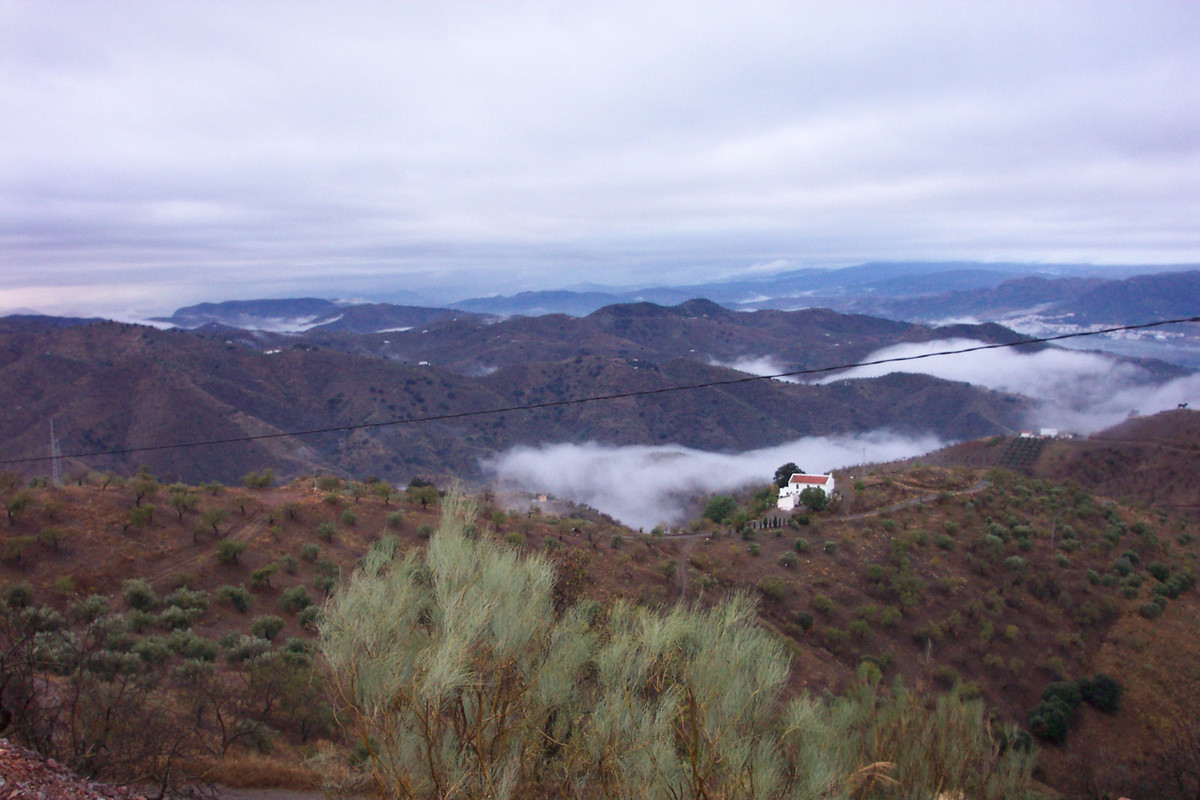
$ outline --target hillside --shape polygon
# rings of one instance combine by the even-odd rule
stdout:
[[[1085,705],[1065,729],[1065,743],[1043,742],[1040,778],[1071,797],[1087,793],[1087,780],[1108,792],[1167,797],[1144,782],[1162,775],[1173,720],[1195,719],[1200,651],[1195,626],[1200,604],[1193,585],[1200,551],[1200,526],[1160,510],[1146,512],[1088,492],[1073,482],[1027,477],[1002,470],[910,464],[878,467],[858,476],[837,475],[846,497],[836,510],[781,519],[764,490],[742,498],[743,515],[721,526],[701,519],[670,536],[640,536],[584,509],[565,519],[527,510],[529,500],[512,500],[519,512],[504,512],[485,496],[480,528],[518,547],[550,553],[560,568],[563,597],[587,596],[605,604],[621,596],[652,606],[684,599],[706,605],[739,589],[756,593],[761,621],[789,643],[794,688],[846,690],[863,660],[875,664],[885,677],[929,693],[953,688],[982,696],[1001,718],[1027,726],[1043,692],[1055,681],[1110,675],[1124,688],[1118,711],[1107,715]],[[156,488],[138,483],[5,490],[5,498],[28,497],[4,528],[0,580],[6,588],[27,581],[39,600],[63,608],[94,591],[112,597],[108,607],[118,610],[124,580],[143,576],[161,599],[181,584],[214,598],[189,626],[198,638],[217,642],[232,630],[246,634],[259,616],[278,615],[284,623],[277,640],[308,636],[297,610],[283,601],[300,591],[316,599],[332,586],[331,576],[346,575],[371,541],[386,533],[398,535],[406,547],[419,547],[436,519],[436,497],[419,488],[397,493],[385,484],[349,484],[323,477],[274,489]],[[249,588],[245,613],[217,600],[241,585]],[[281,755],[298,734],[294,722],[279,721]],[[174,495],[192,495],[192,504],[175,507]]]
[[[619,402],[560,405],[531,411],[476,415],[481,411],[593,396],[724,381],[745,376],[724,365],[775,351],[788,368],[844,363],[887,342],[966,334],[967,328],[938,330],[822,311],[736,314],[699,300],[672,309],[646,305],[611,307],[583,320],[553,316],[489,323],[459,317],[374,337],[327,331],[287,337],[258,332],[160,330],[116,323],[62,326],[46,321],[0,321],[0,459],[45,457],[51,417],[63,453],[149,448],[125,458],[66,459],[71,472],[149,466],[155,473],[192,481],[235,481],[247,471],[273,467],[288,476],[330,470],[357,477],[376,475],[401,483],[421,474],[480,478],[480,460],[517,444],[594,441],[614,445],[674,443],[707,450],[744,450],[798,438],[888,427],[898,432],[962,438],[1020,429],[1028,403],[1019,398],[930,377],[906,375],[814,385],[762,381],[628,398]],[[159,445],[319,429],[340,429],[324,433],[219,444],[186,450],[154,449]],[[969,333],[991,341],[1014,335],[999,326],[980,326]],[[394,419],[449,418],[422,424],[380,425]],[[28,475],[49,472],[45,461],[27,466]],[[365,424],[377,426],[346,435],[345,428]]]

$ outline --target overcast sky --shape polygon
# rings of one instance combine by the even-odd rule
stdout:
[[[695,281],[759,270],[905,259],[1164,263],[1200,260],[1200,2],[670,3],[65,2],[0,0],[0,310],[26,307],[52,311],[166,310],[200,300],[311,295],[347,298],[415,289],[445,299],[587,282],[634,284]]]

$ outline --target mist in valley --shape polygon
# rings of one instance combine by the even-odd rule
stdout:
[[[633,527],[648,530],[659,523],[677,524],[699,514],[701,496],[768,482],[779,465],[791,461],[812,472],[920,456],[946,444],[933,436],[906,436],[882,429],[853,435],[805,438],[776,446],[734,454],[701,451],[680,446],[607,446],[594,443],[515,447],[483,464],[498,488],[534,492],[547,492],[600,510]],[[919,373],[1025,396],[1038,402],[1028,427],[1049,427],[1086,434],[1112,426],[1134,414],[1151,414],[1200,399],[1200,373],[1162,382],[1140,365],[1100,353],[1050,348],[1030,352],[999,348],[990,350],[850,369],[816,381],[820,383],[879,377],[897,371]],[[863,361],[912,356],[984,345],[968,338],[895,345],[872,353]],[[784,371],[776,359],[764,356],[720,365],[766,376]]]
[[[926,358],[915,361],[855,367],[815,381],[825,384],[848,379],[877,377],[896,372],[923,374],[1025,396],[1038,402],[1029,426],[1051,427],[1084,434],[1110,427],[1133,415],[1149,415],[1200,399],[1200,374],[1193,374],[1162,382],[1137,364],[1102,353],[1050,348],[1037,351],[1000,348],[982,351]],[[981,341],[957,338],[890,346],[869,354],[862,361],[909,357],[986,345]]]
[[[661,523],[678,524],[699,514],[700,496],[768,483],[779,465],[793,461],[806,471],[821,472],[868,462],[880,462],[912,457],[939,448],[943,443],[933,436],[909,437],[886,431],[834,437],[809,437],[772,447],[732,454],[702,451],[678,446],[608,446],[597,444],[560,444],[514,448],[484,463],[498,489],[548,493],[601,510],[631,527],[648,530]]]

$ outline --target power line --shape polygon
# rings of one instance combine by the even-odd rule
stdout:
[[[657,395],[785,378],[821,374],[862,367],[904,362],[996,349],[1016,347],[1189,322],[1200,322],[1200,316],[1195,316],[1041,337],[905,356],[897,356],[874,360],[765,375],[755,375],[698,383],[598,395],[420,417],[393,418],[388,420],[294,431],[182,442],[126,448],[59,454],[58,458],[82,458],[123,455],[207,446],[244,443],[266,440],[329,433],[341,433],[400,425],[447,421],[521,411],[534,410]],[[47,456],[0,459],[1,466],[50,460]]]

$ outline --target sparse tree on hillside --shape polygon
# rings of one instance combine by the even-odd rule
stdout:
[[[179,521],[182,521],[184,513],[188,512],[195,508],[198,502],[198,497],[196,494],[185,487],[183,491],[172,491],[170,496],[169,503],[177,512]]]
[[[12,495],[8,500],[6,506],[7,517],[10,525],[15,525],[18,517],[26,511],[33,504],[33,497],[29,492],[22,490]]]
[[[218,526],[227,519],[227,511],[223,508],[218,507],[208,509],[202,514],[201,519],[202,524],[212,528],[213,534],[219,536],[220,534]]]
[[[160,488],[160,484],[153,476],[146,473],[140,473],[130,482],[129,486],[135,496],[135,506],[140,507],[144,499],[151,498],[156,495]]]
[[[789,462],[776,469],[774,476],[774,483],[778,488],[782,488],[786,487],[791,475],[797,473],[803,472],[794,462]]]
[[[718,524],[724,521],[737,509],[737,504],[733,497],[726,495],[716,495],[710,499],[705,508],[702,516]]]

